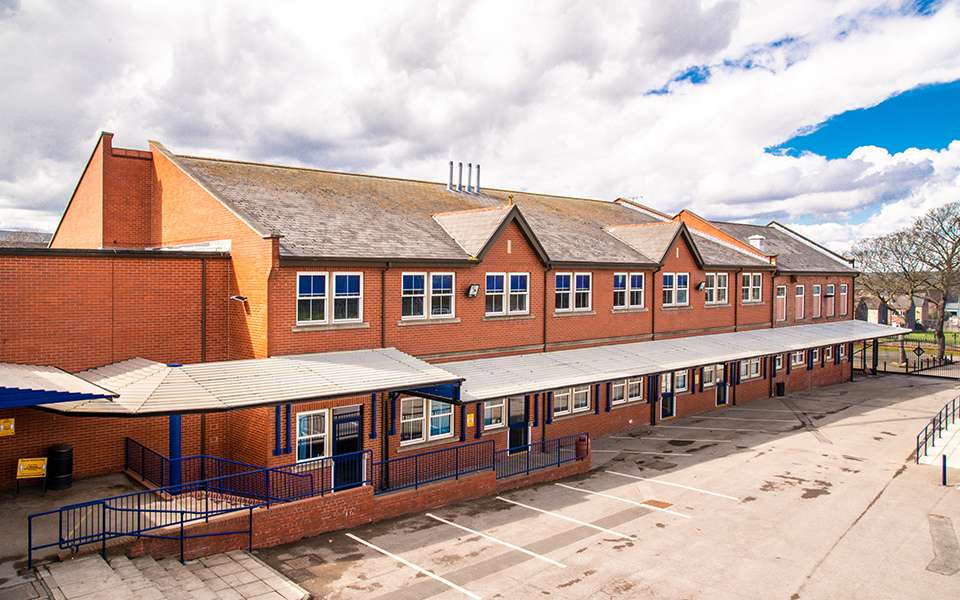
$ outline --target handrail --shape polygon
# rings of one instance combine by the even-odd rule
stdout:
[[[495,460],[496,466],[496,478],[500,479],[523,474],[528,475],[534,471],[556,466],[577,460],[576,445],[577,440],[582,437],[589,439],[589,434],[582,432],[577,434],[533,442],[520,446],[497,451]]]
[[[418,489],[422,485],[448,479],[458,479],[462,476],[483,470],[489,470],[494,468],[496,449],[495,441],[490,439],[394,458],[389,458],[373,463],[373,480],[375,493],[380,493],[411,488]]]
[[[360,484],[368,483],[367,474],[373,451],[367,450],[319,459],[307,463],[297,463],[236,473],[65,505],[56,509],[28,515],[28,568],[32,568],[33,551],[57,546],[62,549],[73,548],[92,543],[100,543],[104,555],[107,540],[122,537],[179,539],[183,562],[183,539],[191,538],[182,531],[185,524],[209,519],[215,516],[246,510],[258,508],[319,495],[338,488],[334,470],[358,464],[364,477]],[[58,516],[58,538],[56,542],[34,545],[33,526],[36,519],[52,515]],[[149,532],[179,525],[179,535],[162,535]],[[244,532],[207,533],[202,535],[230,535]]]
[[[180,483],[201,480],[226,474],[235,474],[262,469],[262,466],[205,454],[190,455],[173,460],[127,436],[124,447],[125,451],[124,468],[137,476],[142,480],[160,487],[164,487],[172,484],[171,467],[175,462],[180,465]]]
[[[945,431],[957,421],[958,413],[960,409],[960,397],[955,397],[944,405],[924,427],[916,436],[916,462],[919,463],[921,456],[921,437],[922,439],[922,449],[924,457],[929,456],[929,450],[935,445],[938,435],[941,440]]]

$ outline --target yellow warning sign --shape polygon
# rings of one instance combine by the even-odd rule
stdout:
[[[470,428],[475,426],[475,413],[471,412],[468,412],[466,416],[467,427]]]
[[[16,479],[21,479],[40,478],[46,476],[47,464],[47,458],[22,458],[18,459]]]
[[[4,418],[0,420],[0,437],[11,436],[15,434],[15,418]]]

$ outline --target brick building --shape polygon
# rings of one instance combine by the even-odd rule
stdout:
[[[71,443],[78,477],[122,470],[129,459],[126,437],[172,457],[204,453],[257,466],[277,466],[364,450],[380,463],[421,452],[489,440],[502,449],[581,432],[601,434],[775,394],[779,383],[788,391],[848,380],[854,342],[891,334],[890,329],[852,320],[856,271],[848,261],[776,222],[761,226],[709,221],[687,210],[671,216],[628,200],[601,201],[481,188],[478,176],[446,184],[177,155],[153,141],[148,151],[113,148],[111,134],[102,134],[47,249],[0,249],[0,362],[61,368],[110,392],[99,398],[33,396],[0,404],[0,417],[16,420],[16,435],[0,439],[0,486],[10,486],[17,457],[40,455],[51,442]]]

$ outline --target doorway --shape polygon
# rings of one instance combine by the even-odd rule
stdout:
[[[333,441],[332,453],[333,471],[333,490],[339,490],[347,489],[358,486],[363,483],[365,473],[364,456],[362,452],[362,406],[358,405],[347,407],[341,407],[333,409],[332,425]]]
[[[528,430],[527,407],[526,397],[521,396],[515,396],[508,399],[508,446],[510,454],[526,450],[528,442]]]

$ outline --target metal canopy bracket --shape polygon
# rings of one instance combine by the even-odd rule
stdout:
[[[455,405],[463,405],[460,396],[460,390],[461,382],[457,382],[407,389],[402,391],[403,394],[415,396],[423,398],[447,403]]]

